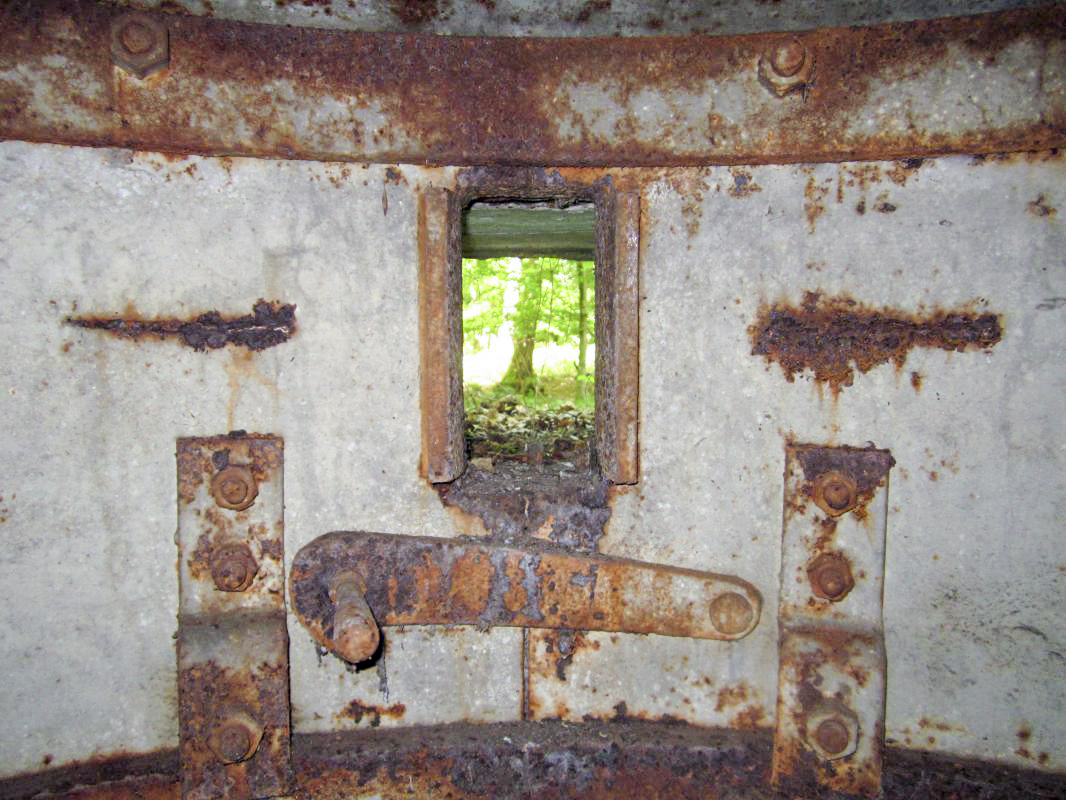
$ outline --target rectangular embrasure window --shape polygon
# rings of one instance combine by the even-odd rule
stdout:
[[[580,382],[581,329],[580,291],[586,290],[588,338],[585,344],[591,370],[594,402],[593,431],[584,457],[600,478],[615,483],[637,482],[638,358],[638,294],[639,194],[615,190],[608,182],[585,186],[545,179],[543,170],[514,170],[488,175],[480,172],[454,190],[430,188],[421,195],[419,213],[421,388],[423,435],[422,471],[432,483],[450,483],[466,470],[468,450],[474,458],[494,457],[490,454],[479,455],[475,432],[469,442],[464,431],[464,299],[474,303],[466,308],[470,336],[486,336],[498,316],[508,316],[507,288],[502,276],[516,275],[519,283],[511,290],[512,324],[517,324],[523,280],[532,287],[567,295],[572,314],[557,317],[554,324],[532,329],[532,339],[567,339],[576,350],[573,370],[574,408],[579,408],[576,392]],[[463,256],[482,261],[507,257],[519,263],[467,266],[465,287]],[[544,454],[545,443],[534,438],[525,443],[527,453]],[[522,258],[534,259],[526,276]],[[583,461],[577,443],[572,457]],[[472,351],[485,342],[468,342]]]
[[[462,212],[463,383],[467,464],[492,471],[501,461],[523,461],[529,464],[558,461],[562,468],[574,470],[590,468],[594,427],[595,369],[595,206],[587,201],[564,205],[553,202],[474,202]]]

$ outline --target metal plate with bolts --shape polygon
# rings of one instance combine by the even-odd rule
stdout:
[[[880,159],[952,152],[978,153],[1062,147],[1066,120],[1063,15],[1055,5],[953,19],[916,21],[869,27],[737,36],[518,38],[377,34],[240,22],[182,13],[137,15],[95,0],[41,0],[0,4],[0,138],[211,154],[387,163],[659,166]]]
[[[876,796],[881,790],[881,755],[884,732],[885,672],[882,609],[888,473],[895,461],[885,449],[788,445],[786,455],[781,584],[778,703],[772,780],[781,788],[815,781],[838,791]]]
[[[290,723],[288,687],[288,644],[285,612],[283,543],[282,440],[272,436],[234,434],[223,437],[178,439],[178,531],[180,600],[179,605],[178,671],[182,796],[188,800],[247,800],[284,794],[288,788]]]

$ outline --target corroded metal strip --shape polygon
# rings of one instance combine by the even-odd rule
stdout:
[[[186,800],[246,800],[287,794],[290,781],[290,718],[288,692],[288,639],[284,614],[246,612],[182,621],[178,645],[179,673],[179,709],[182,774],[182,797]]]
[[[736,577],[600,556],[579,555],[548,549],[522,549],[467,541],[358,532],[336,532],[318,538],[299,551],[292,567],[290,587],[294,612],[320,644],[334,651],[334,612],[330,589],[338,575],[353,570],[366,579],[366,599],[377,621],[384,626],[403,624],[505,626],[602,630],[712,639],[740,639],[758,624],[762,599],[755,587]]]
[[[1061,5],[960,18],[799,33],[797,45],[781,34],[580,39],[473,38],[374,34],[250,24],[177,14],[163,15],[169,39],[169,60],[143,79],[112,62],[111,23],[123,10],[87,0],[46,0],[0,7],[0,138],[217,154],[337,160],[462,164],[653,165],[885,159],[908,155],[1045,149],[1066,144],[1066,20]],[[804,56],[798,73],[781,78],[768,65],[790,73],[788,48]]]
[[[282,474],[283,444],[279,437],[240,434],[177,440],[179,582],[178,689],[183,798],[245,800],[286,793],[289,775],[288,638],[285,612]]]
[[[602,215],[610,227],[608,252],[598,273],[597,292],[597,313],[605,318],[597,324],[607,333],[597,339],[597,442],[602,476],[613,483],[632,484],[639,480],[638,445],[639,391],[639,285],[640,193],[633,191],[607,195]]]
[[[420,195],[418,219],[419,279],[420,370],[422,421],[422,472],[433,484],[454,481],[465,469],[465,443],[463,427],[461,266],[460,261],[461,233],[459,201],[451,191],[430,187]]]
[[[295,305],[259,300],[254,304],[252,314],[241,316],[224,316],[215,311],[199,314],[190,319],[174,318],[145,318],[138,316],[72,316],[65,320],[67,324],[86,329],[104,331],[120,338],[141,339],[150,337],[178,339],[185,345],[199,351],[221,348],[229,344],[259,351],[281,344],[288,340],[296,331]]]
[[[785,491],[779,619],[780,627],[778,701],[772,780],[781,788],[816,782],[840,791],[875,796],[881,791],[885,690],[885,660],[883,638],[882,607],[888,476],[894,461],[886,450],[789,445],[786,450]]]
[[[652,723],[621,718],[610,722],[569,723],[557,721],[367,728],[335,733],[296,734],[293,738],[294,794],[301,798],[383,797],[516,798],[693,798],[717,800],[768,796],[764,778],[772,747],[770,736],[761,731],[716,730],[673,723]],[[1066,796],[1066,776],[920,751],[891,748],[885,749],[884,800],[913,800],[917,798],[1046,798]],[[83,800],[174,800],[179,797],[178,760],[174,750],[150,755],[97,760],[0,780],[0,800],[45,796]],[[840,800],[841,794],[815,783],[794,787],[792,798]]]
[[[752,354],[779,363],[788,381],[792,382],[796,374],[810,369],[816,381],[827,383],[834,392],[852,384],[856,370],[863,373],[879,365],[891,362],[901,370],[911,349],[918,346],[959,352],[981,349],[988,351],[1001,340],[1002,328],[1000,316],[989,312],[976,312],[971,308],[939,309],[911,312],[888,308],[872,308],[847,297],[822,297],[818,292],[806,292],[801,307],[776,303],[761,310],[751,330]]]

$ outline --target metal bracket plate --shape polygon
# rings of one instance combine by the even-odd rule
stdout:
[[[786,455],[781,584],[778,704],[772,779],[779,788],[799,788],[812,781],[843,792],[876,796],[881,789],[881,753],[884,733],[885,661],[883,640],[882,601],[888,482],[888,472],[894,462],[887,450],[788,445]]]
[[[247,800],[284,794],[288,789],[290,724],[288,685],[288,644],[285,612],[282,469],[284,445],[279,437],[236,434],[210,438],[178,439],[178,492],[179,606],[178,673],[182,795],[187,800]]]

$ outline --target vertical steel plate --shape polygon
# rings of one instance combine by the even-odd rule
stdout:
[[[285,613],[282,470],[283,440],[270,436],[234,434],[210,438],[183,438],[178,440],[178,532],[180,597],[178,654],[180,741],[182,764],[182,795],[189,800],[247,800],[284,794],[288,788],[290,724],[288,685],[288,643]]]

